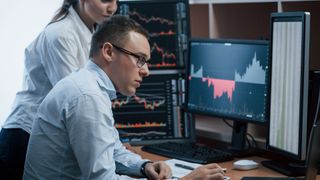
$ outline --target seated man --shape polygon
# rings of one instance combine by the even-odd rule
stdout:
[[[24,179],[131,179],[128,175],[138,177],[146,177],[150,179],[164,179],[171,178],[171,169],[163,162],[151,162],[143,159],[138,155],[126,150],[119,139],[119,135],[114,125],[111,100],[116,98],[116,91],[128,96],[133,96],[142,82],[143,78],[149,75],[147,63],[150,58],[150,48],[147,38],[147,34],[142,27],[130,18],[123,16],[114,16],[101,24],[93,35],[90,53],[90,60],[84,68],[74,73],[57,83],[41,104],[38,111],[38,117],[34,122],[29,142],[25,164]],[[203,176],[220,179],[223,177],[222,169],[217,164],[211,164],[197,169],[183,178],[188,179],[200,178]]]

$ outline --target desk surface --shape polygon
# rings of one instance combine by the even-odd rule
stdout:
[[[238,159],[221,163],[217,163],[222,167],[227,169],[227,173],[225,174],[231,178],[231,180],[239,180],[244,176],[276,176],[281,177],[285,176],[281,174],[265,167],[261,165],[257,169],[246,171],[234,170],[233,167],[233,162]],[[149,159],[155,161],[163,161],[168,159],[168,158],[161,156],[142,151],[141,147],[136,146],[138,147],[131,147],[130,149],[144,158]],[[266,159],[256,156],[252,156],[254,157],[248,157],[245,159],[250,159],[260,163],[261,161],[266,160]],[[320,175],[318,175],[316,180],[320,180]]]

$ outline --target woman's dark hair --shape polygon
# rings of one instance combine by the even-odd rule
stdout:
[[[131,32],[136,32],[143,35],[144,36],[148,39],[148,32],[138,23],[132,19],[126,16],[120,15],[114,15],[102,23],[98,25],[96,30],[92,37],[91,44],[90,53],[90,57],[94,57],[92,56],[100,51],[102,45],[107,42],[113,43],[119,46],[121,46],[125,45],[126,41],[128,38],[128,34]]]
[[[69,8],[72,6],[74,7],[78,2],[78,0],[64,0],[61,7],[57,12],[56,14],[52,19],[49,24],[59,21],[65,18],[66,16],[69,12]]]

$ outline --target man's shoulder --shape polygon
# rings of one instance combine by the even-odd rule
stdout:
[[[95,100],[96,98],[100,99],[104,97],[102,92],[100,88],[99,87],[96,76],[91,72],[84,68],[82,68],[72,73],[58,82],[54,87],[50,93],[52,97],[53,98],[59,101],[64,101],[62,102],[67,103],[83,97],[87,97],[89,96],[94,98]]]
[[[100,92],[100,90],[97,82],[98,80],[94,73],[90,71],[85,68],[82,68],[72,73],[65,81],[66,84],[72,84],[73,88],[76,88],[79,92],[80,93],[85,94],[96,93]]]

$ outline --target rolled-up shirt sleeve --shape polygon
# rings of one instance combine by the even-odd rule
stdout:
[[[120,141],[118,132],[116,130],[115,135],[116,133],[115,149],[114,153],[114,157],[116,161],[117,172],[121,174],[125,174],[135,176],[143,176],[140,171],[141,167],[141,166],[145,161],[149,161],[147,160],[142,160],[140,156],[126,149]]]

